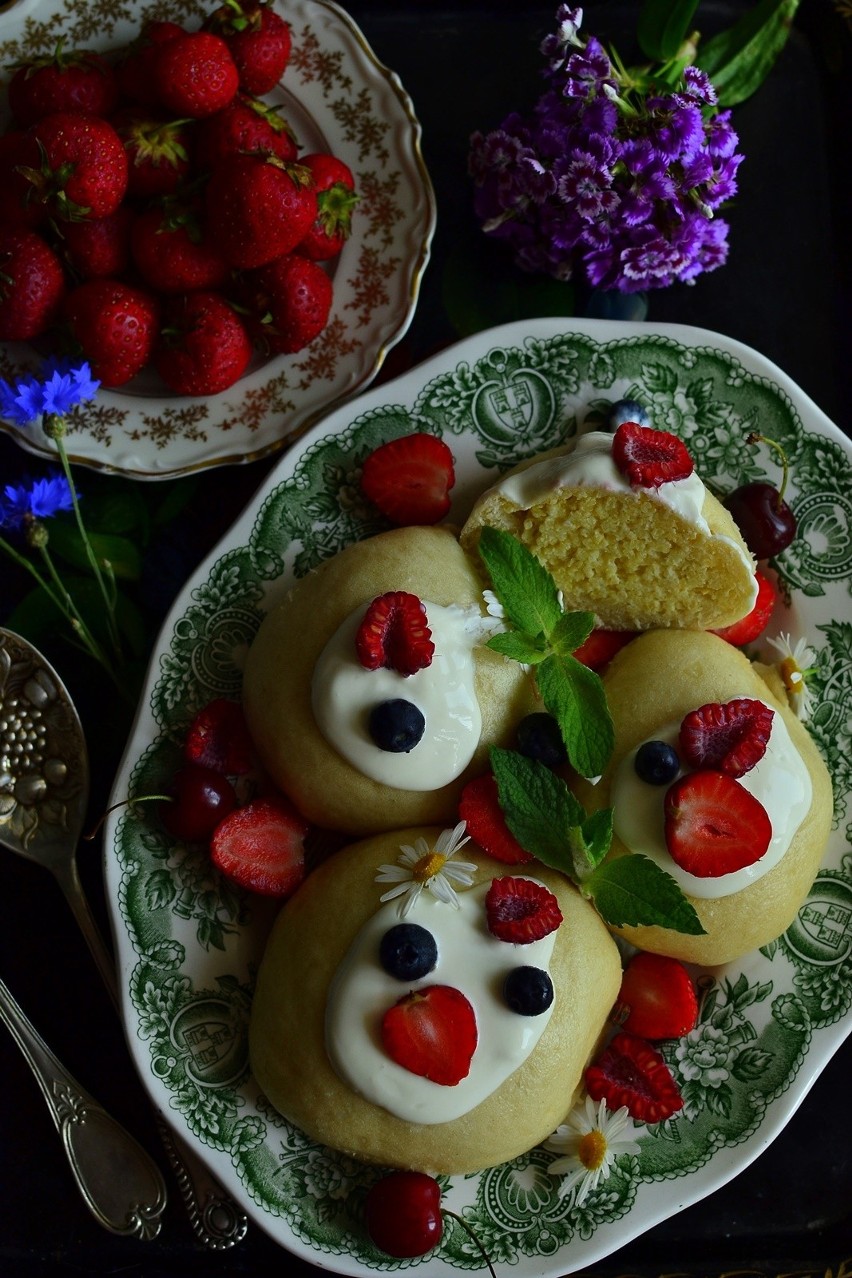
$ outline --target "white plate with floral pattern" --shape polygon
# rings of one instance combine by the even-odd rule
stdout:
[[[514,462],[568,438],[616,399],[632,397],[647,405],[654,424],[684,438],[704,479],[721,494],[750,478],[779,478],[767,450],[743,446],[754,425],[783,445],[792,463],[791,499],[799,534],[774,565],[788,597],[771,630],[806,639],[816,654],[810,727],[834,777],[835,819],[821,872],[788,933],[741,961],[701,974],[701,1020],[686,1038],[666,1044],[663,1052],[683,1092],[684,1108],[669,1121],[642,1129],[634,1151],[614,1149],[614,1164],[582,1201],[547,1170],[557,1155],[540,1146],[508,1164],[444,1183],[446,1205],[463,1214],[497,1265],[525,1278],[555,1278],[598,1261],[677,1210],[706,1196],[749,1164],[779,1132],[852,1027],[852,862],[844,832],[850,818],[852,691],[852,446],[783,372],[752,350],[712,332],[680,326],[545,319],[510,324],[465,340],[420,367],[332,412],[282,458],[244,514],[181,592],[159,638],[134,729],[114,785],[113,801],[161,791],[179,757],[182,735],[194,711],[215,696],[239,697],[241,660],[265,612],[291,583],[339,548],[382,527],[358,490],[363,458],[381,442],[415,430],[435,432],[450,444],[458,465],[451,519],[461,522],[477,493]],[[155,1101],[261,1227],[285,1247],[320,1266],[353,1276],[419,1262],[391,1262],[371,1246],[362,1223],[363,1194],[379,1173],[311,1142],[274,1112],[253,1082],[245,1045],[254,974],[274,908],[219,881],[201,850],[174,846],[142,805],[113,812],[108,825],[105,875],[120,964],[124,1018],[139,1070]],[[482,1260],[464,1230],[450,1219],[429,1272],[480,1269]]]
[[[146,479],[158,479],[218,465],[251,461],[282,447],[337,402],[367,386],[410,323],[429,256],[436,216],[434,193],[420,151],[421,130],[412,103],[396,75],[379,62],[353,20],[331,0],[271,0],[291,26],[292,56],[278,87],[267,96],[292,125],[301,152],[332,151],[352,168],[359,196],[350,237],[330,268],[334,289],[332,310],[324,333],[300,353],[257,362],[232,388],[208,398],[174,396],[148,369],[125,386],[100,392],[97,405],[69,415],[67,445],[71,462]],[[194,30],[215,6],[211,0],[128,1],[117,6],[112,0],[19,0],[0,17],[0,66],[51,51],[61,38],[68,46],[109,52],[127,44],[148,18],[168,18]],[[0,375],[11,381],[41,362],[32,349],[22,344],[0,343]],[[0,420],[0,427],[34,454],[54,456],[38,425],[25,429]],[[0,126],[7,122],[4,102]]]

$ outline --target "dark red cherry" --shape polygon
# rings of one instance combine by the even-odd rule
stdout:
[[[192,842],[208,839],[218,825],[237,805],[236,794],[229,780],[221,774],[203,766],[188,764],[176,772],[168,791],[173,798],[160,804],[160,817],[167,831],[175,838]]]
[[[736,489],[724,499],[723,503],[735,521],[746,543],[757,560],[765,560],[773,557],[789,546],[795,537],[797,524],[792,510],[773,485],[764,481],[754,481]]]
[[[441,1211],[441,1187],[434,1178],[424,1173],[409,1171],[391,1172],[371,1187],[365,1201],[365,1215],[367,1231],[375,1246],[388,1255],[398,1258],[411,1258],[423,1255],[439,1244],[443,1233],[443,1219]]]

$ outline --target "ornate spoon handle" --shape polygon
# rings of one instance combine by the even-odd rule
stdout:
[[[61,1138],[74,1178],[91,1213],[104,1228],[118,1235],[134,1235],[145,1240],[154,1238],[159,1232],[167,1197],[165,1185],[159,1170],[136,1140],[90,1096],[69,1073],[46,1045],[20,1008],[4,983],[0,979],[0,1014],[34,1073]]]

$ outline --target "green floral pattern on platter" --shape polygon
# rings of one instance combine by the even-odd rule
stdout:
[[[687,1037],[664,1048],[684,1095],[684,1110],[669,1121],[642,1131],[638,1154],[621,1154],[611,1175],[578,1206],[546,1169],[555,1156],[541,1148],[500,1167],[446,1184],[449,1205],[468,1219],[494,1261],[533,1274],[563,1274],[615,1249],[671,1211],[669,1181],[686,1177],[677,1200],[692,1202],[720,1183],[713,1155],[776,1135],[792,1108],[804,1064],[824,1064],[848,1030],[852,992],[852,854],[848,849],[852,704],[852,626],[850,622],[852,452],[839,434],[780,372],[745,348],[697,330],[546,320],[507,326],[461,343],[413,373],[335,412],[283,460],[237,528],[187,586],[164,632],[142,714],[113,797],[153,792],[168,777],[192,712],[215,695],[239,696],[241,659],[266,611],[289,583],[350,542],[382,527],[359,494],[359,466],[377,444],[414,430],[434,432],[449,441],[458,460],[454,520],[461,521],[476,494],[506,468],[597,423],[614,400],[630,395],[650,407],[653,423],[684,438],[705,481],[721,495],[747,478],[778,477],[767,449],[747,449],[743,438],[755,428],[782,443],[792,462],[791,502],[799,520],[799,539],[774,565],[787,602],[779,629],[806,637],[818,654],[811,728],[832,773],[836,791],[835,826],[822,870],[794,925],[776,943],[703,980],[700,1022]],[[274,1235],[294,1250],[342,1273],[399,1267],[371,1248],[360,1222],[364,1195],[377,1172],[309,1142],[270,1108],[249,1075],[245,1034],[253,977],[275,908],[227,888],[197,850],[173,846],[142,808],[114,818],[108,876],[129,969],[128,1015],[141,1065],[203,1148],[220,1152],[246,1199]],[[464,1230],[450,1221],[436,1259],[449,1268],[478,1269],[482,1258]]]
[[[359,196],[351,235],[339,257],[329,265],[335,293],[329,321],[322,335],[298,354],[256,361],[234,386],[213,397],[174,397],[152,371],[145,370],[126,387],[101,392],[97,402],[69,414],[68,450],[73,462],[148,478],[161,478],[212,465],[256,459],[295,437],[333,403],[369,383],[388,351],[407,328],[428,258],[435,217],[434,195],[420,152],[420,128],[400,81],[382,66],[345,12],[329,0],[271,0],[291,27],[292,52],[281,83],[266,97],[288,119],[302,152],[330,150],[350,166]],[[194,31],[216,6],[211,0],[20,0],[4,16],[0,37],[0,64],[6,66],[53,50],[61,39],[67,48],[90,48],[110,54],[132,40],[146,21],[169,18]],[[12,380],[39,363],[35,352],[26,344],[0,342],[0,376]],[[0,422],[28,450],[48,456],[51,448],[38,427],[24,429]]]

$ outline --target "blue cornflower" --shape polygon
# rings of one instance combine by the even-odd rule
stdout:
[[[48,477],[34,480],[17,485],[7,485],[0,497],[0,527],[20,529],[27,518],[45,519],[53,516],[59,511],[73,509],[73,500],[70,486],[64,474],[58,473]]]
[[[101,383],[92,378],[91,369],[86,361],[76,365],[72,361],[50,358],[42,367],[41,375],[26,374],[13,384],[0,379],[0,413],[17,425],[25,426],[44,414],[63,417],[77,404],[94,398]]]

